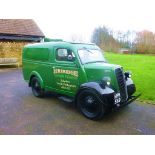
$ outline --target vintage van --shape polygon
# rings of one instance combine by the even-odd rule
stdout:
[[[132,80],[130,72],[124,72],[122,66],[107,63],[107,62],[100,48],[94,44],[76,43],[72,43],[58,40],[49,42],[39,43],[28,45],[23,48],[22,58],[23,64],[23,76],[25,80],[32,89],[34,96],[39,97],[43,97],[46,90],[59,94],[64,101],[70,102],[74,104],[85,117],[95,120],[100,119],[110,110],[116,107],[121,107],[130,103],[135,100],[139,96],[133,96],[136,90],[135,85]]]

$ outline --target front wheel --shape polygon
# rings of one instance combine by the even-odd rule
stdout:
[[[32,93],[33,91],[34,96],[39,97],[43,97],[44,96],[44,92],[42,88],[41,89],[41,85],[39,79],[37,77],[33,77],[31,81]]]
[[[101,100],[100,96],[95,92],[92,90],[84,90],[80,92],[77,98],[77,106],[80,112],[86,117],[93,120],[98,120],[102,118],[106,112],[107,110],[104,104]]]

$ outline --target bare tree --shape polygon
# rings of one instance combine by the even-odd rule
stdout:
[[[118,52],[120,46],[118,41],[115,39],[113,35],[113,31],[110,29],[104,26],[103,27],[99,27],[95,29],[93,33],[91,38],[91,42],[95,43],[99,46],[106,51],[117,52]]]
[[[155,53],[155,35],[154,33],[150,31],[144,30],[145,31],[137,32],[137,33],[135,41],[135,46],[137,54],[138,53],[144,53],[146,54],[151,53]]]

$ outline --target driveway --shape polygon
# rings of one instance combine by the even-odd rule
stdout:
[[[125,107],[118,111],[113,112],[105,117],[100,121],[92,121],[87,119],[80,114],[73,106],[63,102],[58,99],[53,95],[48,93],[44,99],[37,98],[32,95],[31,88],[28,87],[26,82],[23,79],[21,70],[13,69],[1,69],[0,72],[0,134],[155,134],[155,106],[153,105],[137,103],[133,103]]]

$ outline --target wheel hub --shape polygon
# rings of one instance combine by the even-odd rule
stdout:
[[[89,97],[86,99],[87,103],[92,104],[94,101],[92,97]]]

